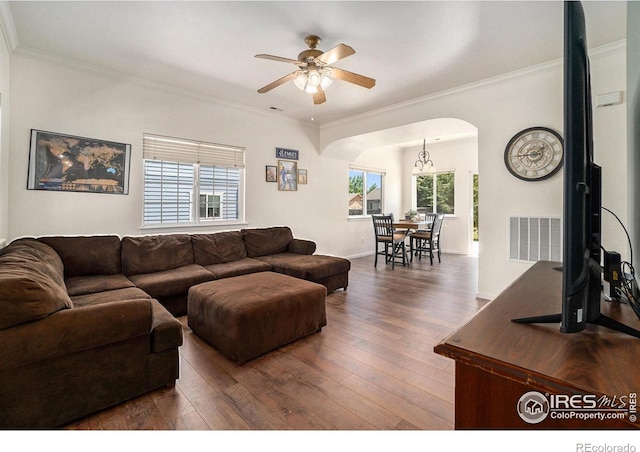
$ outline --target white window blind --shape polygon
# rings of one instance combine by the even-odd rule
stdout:
[[[243,180],[244,164],[244,148],[220,145],[176,138],[145,134],[143,138],[144,180],[144,202],[143,221],[145,225],[200,224],[222,221],[239,221],[244,200]]]
[[[152,160],[146,160],[144,164],[145,173],[144,182],[144,209],[143,218],[145,224],[160,223],[184,223],[193,221],[191,204],[195,178],[193,164]]]
[[[240,147],[231,146],[192,140],[148,134],[144,134],[143,139],[143,158],[149,160],[161,160],[185,163],[194,163],[208,165],[225,167],[244,168],[245,164],[244,159],[245,149]]]

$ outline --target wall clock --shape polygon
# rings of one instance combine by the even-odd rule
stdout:
[[[504,157],[505,164],[510,173],[521,180],[530,181],[539,181],[550,177],[561,169],[563,161],[563,139],[558,133],[551,129],[537,126],[525,129],[513,136],[506,146]]]

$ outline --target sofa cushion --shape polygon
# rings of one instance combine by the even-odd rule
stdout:
[[[289,243],[293,240],[293,234],[289,227],[284,226],[280,227],[261,228],[249,229],[243,229],[242,232],[248,257],[256,257],[270,255],[285,252],[288,250]]]
[[[190,236],[186,234],[168,234],[170,235],[132,236],[122,238],[122,272],[126,275],[137,275],[158,272],[173,269],[194,263],[193,249]]]
[[[269,264],[273,267],[273,271],[295,277],[311,281],[318,281],[331,276],[349,271],[351,264],[349,260],[340,257],[321,255],[302,255],[291,253],[282,253],[276,255],[260,257],[259,259]]]
[[[290,243],[287,251],[292,253],[301,254],[305,254],[309,255],[313,254],[316,250],[316,244],[314,241],[294,238]]]
[[[245,259],[236,260],[231,262],[209,265],[204,267],[214,275],[216,279],[218,279],[265,271],[271,271],[272,269],[271,265],[265,262],[251,258],[243,258]]]
[[[62,264],[55,259],[56,253],[48,246],[29,239],[25,239],[11,244],[3,250],[0,256],[0,330],[20,324],[43,318],[57,311],[73,307],[61,277]]]
[[[128,278],[121,274],[116,275],[105,275],[79,276],[68,278],[65,282],[67,288],[67,292],[70,297],[86,294],[108,291],[131,287],[136,287]]]
[[[199,283],[215,279],[214,275],[203,267],[196,264],[192,264],[177,268],[151,273],[135,275],[130,275],[129,278],[137,287],[143,290],[154,298],[164,298],[182,294],[186,295],[190,287]]]
[[[220,264],[239,260],[247,257],[247,254],[241,231],[228,231],[210,234],[195,234],[191,236],[193,247],[195,263],[205,266],[215,264]]]
[[[153,321],[151,335],[151,351],[157,353],[172,349],[182,345],[183,341],[183,334],[182,325],[179,320],[172,315],[156,300],[152,299],[151,303],[153,315]]]
[[[149,336],[152,326],[152,310],[150,299],[120,301],[82,308],[63,310],[40,321],[18,326],[11,330],[5,332],[3,345],[0,349],[0,369],[11,369],[43,361],[52,360],[94,348],[103,353],[109,353],[105,346],[132,338]],[[102,368],[98,367],[91,377],[96,378],[97,372],[108,373],[117,369]],[[50,370],[56,369],[60,362],[48,362]],[[43,373],[32,377],[47,380],[50,376]],[[67,370],[71,375],[77,370],[72,367]],[[15,353],[20,349],[22,353]]]
[[[64,266],[60,257],[53,248],[34,239],[30,238],[24,238],[13,241],[9,246],[4,248],[0,254],[6,256],[4,262],[19,262],[21,266],[28,268],[32,268],[36,271],[43,272],[64,288]]]
[[[62,236],[46,237],[39,237],[39,241],[48,245],[54,249],[61,258],[64,265],[65,278],[88,275],[109,275],[121,273],[121,242],[119,236],[109,235],[107,236],[80,236],[66,237]]]
[[[71,297],[74,307],[83,307],[93,305],[129,300],[151,298],[148,294],[141,289],[134,286],[132,287],[85,294]]]

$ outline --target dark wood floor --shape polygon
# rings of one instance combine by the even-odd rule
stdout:
[[[477,275],[477,258],[457,255],[443,255],[442,263],[431,266],[428,260],[416,261],[409,267],[396,266],[395,270],[383,263],[373,268],[373,257],[353,259],[348,291],[336,291],[327,297],[327,325],[322,331],[240,366],[229,361],[191,332],[184,317],[180,319],[184,326],[184,344],[180,349],[181,374],[174,388],[158,390],[69,425],[69,429],[171,430],[448,430],[454,427],[454,362],[433,353],[433,346],[476,313],[484,302],[475,299]]]

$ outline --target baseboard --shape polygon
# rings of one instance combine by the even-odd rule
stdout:
[[[370,252],[366,252],[353,255],[346,256],[347,259],[351,259],[369,256],[371,256],[375,253],[372,251],[368,251]],[[471,256],[471,254],[458,251],[450,251],[442,250],[442,254],[444,255],[449,254],[456,255]]]
[[[372,251],[368,252],[367,252],[354,255],[346,256],[347,259],[352,259],[369,256],[373,255],[375,253]]]
[[[443,254],[461,255],[465,256],[469,256],[472,254],[461,251],[457,251],[445,250],[444,249],[440,252]]]

